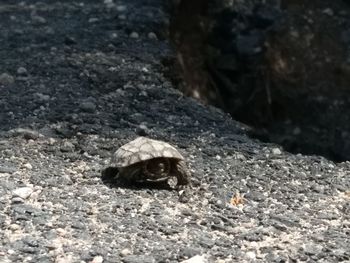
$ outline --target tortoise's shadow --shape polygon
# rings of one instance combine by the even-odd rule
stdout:
[[[141,183],[128,181],[121,178],[118,178],[117,173],[118,175],[118,169],[114,167],[109,167],[101,171],[101,180],[107,187],[112,188],[124,188],[136,190],[139,189],[149,189],[162,190],[166,190],[173,191],[174,189],[169,186],[166,182],[162,183],[158,182],[143,182]]]

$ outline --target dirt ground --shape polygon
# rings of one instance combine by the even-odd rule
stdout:
[[[349,92],[349,21],[350,5],[345,1],[298,1],[294,0],[272,1],[222,1],[209,0],[205,1],[182,1],[177,10],[172,29],[172,38],[177,48],[179,66],[183,79],[182,89],[185,93],[198,99],[205,103],[214,105],[221,108],[232,115],[234,119],[241,121],[251,126],[251,135],[264,141],[281,144],[288,152],[321,155],[334,161],[345,161],[350,159]]]
[[[205,106],[175,90],[163,62],[169,63],[175,56],[167,38],[166,29],[169,25],[170,16],[160,0],[138,1],[58,1],[2,1],[0,7],[0,262],[129,262],[181,262],[190,258],[194,262],[350,262],[349,230],[350,226],[350,162],[335,163],[322,157],[290,154],[277,145],[263,143],[248,137],[245,126],[233,120],[227,113],[210,106]],[[120,187],[111,180],[102,180],[101,171],[108,166],[111,154],[122,145],[140,135],[166,141],[176,146],[185,157],[192,173],[191,184],[184,192],[144,187]]]

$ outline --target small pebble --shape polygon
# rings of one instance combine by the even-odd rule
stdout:
[[[301,133],[301,129],[299,127],[295,127],[293,131],[293,135],[299,135]]]
[[[14,81],[14,77],[9,74],[5,73],[2,73],[0,76],[0,85],[8,85],[14,83],[15,79]]]
[[[101,256],[95,256],[92,261],[89,262],[92,263],[102,263],[103,261],[103,257]]]
[[[118,37],[118,33],[114,32],[110,34],[110,38],[113,39],[119,38]]]
[[[6,166],[2,163],[0,163],[0,173],[7,173],[11,174],[16,172],[17,170],[17,168],[15,166],[7,165]]]
[[[112,9],[112,7],[114,11],[115,7],[115,3],[112,2],[114,1],[107,1],[107,3],[105,3],[107,9]]]
[[[70,263],[74,262],[71,255],[66,256],[64,255],[59,255],[55,258],[54,262],[57,263]]]
[[[22,188],[18,188],[14,190],[13,189],[12,195],[16,197],[19,197],[23,199],[27,199],[33,192],[33,189],[29,187],[20,187]]]
[[[25,128],[17,128],[12,130],[11,131],[10,129],[9,134],[14,137],[21,136],[27,140],[35,140],[39,138],[40,136],[39,132],[37,132],[37,131]]]
[[[50,250],[53,250],[58,248],[62,245],[61,244],[57,239],[55,240],[51,240],[51,241],[47,243],[46,247]]]
[[[23,199],[20,197],[13,197],[11,201],[12,201],[13,204],[17,204],[24,203],[24,199]]]
[[[139,34],[136,32],[132,32],[129,36],[130,38],[137,39],[139,38]]]
[[[32,170],[33,167],[32,166],[30,163],[25,163],[25,165],[24,163],[22,167],[28,169],[28,170]]]
[[[76,149],[75,148],[74,144],[68,141],[65,141],[60,148],[61,151],[64,152],[72,152]]]
[[[327,15],[332,16],[334,15],[334,11],[330,8],[327,8],[323,10],[322,13]]]
[[[157,40],[158,39],[156,34],[153,32],[149,32],[148,35],[149,40],[150,39]]]
[[[63,237],[67,235],[67,231],[65,229],[61,228],[57,228],[56,231],[56,232],[59,236]]]
[[[147,255],[129,255],[125,257],[124,256],[123,261],[125,263],[155,263],[156,261],[153,256]]]
[[[68,36],[66,36],[64,40],[64,44],[67,45],[72,45],[77,44],[77,42],[75,38]]]
[[[282,151],[278,148],[273,148],[272,150],[272,154],[277,155],[281,155],[282,153]]]
[[[116,5],[116,9],[118,12],[122,12],[126,11],[127,7],[124,5],[118,5],[117,7]]]
[[[321,245],[315,244],[307,244],[305,245],[304,246],[304,253],[307,255],[315,255],[321,253],[323,248]]]
[[[90,18],[89,18],[88,22],[91,23],[97,23],[95,22],[99,21],[99,19],[94,17]]]
[[[252,251],[248,251],[246,254],[247,258],[251,259],[252,260],[256,259],[256,253]]]
[[[189,259],[182,261],[180,262],[183,263],[204,263],[208,262],[207,257],[203,255],[197,255]]]
[[[80,105],[80,109],[86,112],[92,113],[95,112],[96,108],[96,106],[93,102],[89,101],[85,101],[87,102],[82,102]]]
[[[27,73],[28,73],[26,68],[22,67],[19,67],[17,70],[17,74],[20,75],[27,75]]]
[[[242,161],[246,160],[246,158],[243,154],[239,153],[235,153],[234,155],[234,159],[238,160],[242,160]]]
[[[49,101],[50,100],[50,96],[48,95],[46,95],[41,93],[37,93],[35,94],[37,98],[41,101]]]
[[[34,15],[31,17],[33,22],[39,24],[45,24],[47,22],[45,18],[40,16]]]
[[[140,136],[145,136],[149,134],[149,130],[147,126],[144,124],[140,124],[136,129],[136,133]]]
[[[131,254],[131,250],[127,248],[123,249],[120,253],[120,255],[124,257]]]
[[[299,32],[295,30],[291,30],[289,34],[293,37],[295,38],[299,38],[300,36]]]
[[[191,258],[199,254],[200,253],[200,249],[199,248],[195,248],[190,246],[188,247],[186,247],[181,250],[181,256],[187,258]],[[191,215],[191,211],[188,211],[189,215]]]
[[[21,226],[17,224],[11,224],[9,227],[10,230],[13,231],[17,231],[21,229]]]
[[[147,97],[148,95],[149,94],[145,91],[141,91],[140,94],[142,96]]]

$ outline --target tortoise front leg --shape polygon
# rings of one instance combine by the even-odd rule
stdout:
[[[181,161],[177,162],[175,171],[174,172],[177,178],[177,184],[180,185],[185,185],[189,183],[190,181],[190,177],[191,175],[189,170],[184,161],[180,160]]]

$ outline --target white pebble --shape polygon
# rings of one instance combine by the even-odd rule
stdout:
[[[131,253],[130,249],[126,248],[124,249],[120,252],[121,257],[122,256],[126,256],[131,254]]]
[[[273,147],[272,152],[274,155],[278,155],[282,154],[282,151],[278,148],[274,148]]]
[[[21,228],[21,226],[17,224],[11,224],[9,227],[10,230],[14,232],[20,230]]]
[[[248,251],[246,254],[246,255],[248,258],[253,260],[256,259],[256,253],[255,253],[252,251]]]
[[[199,256],[201,255],[197,255],[193,257],[183,261],[180,262],[183,263],[204,263],[208,262],[207,257],[203,255]]]
[[[13,196],[15,196],[19,197],[23,199],[27,199],[33,192],[33,189],[29,187],[21,187],[16,189],[12,192]]]
[[[92,261],[89,262],[92,263],[102,263],[103,261],[103,257],[101,256],[95,256]]]
[[[23,167],[29,170],[31,170],[33,168],[31,164],[30,163],[27,163],[23,164]]]
[[[55,261],[53,262],[58,263],[70,263],[74,262],[71,255],[66,256],[64,255],[58,255],[55,259]]]
[[[49,138],[48,141],[49,145],[54,145],[56,142],[57,141],[53,138]]]

